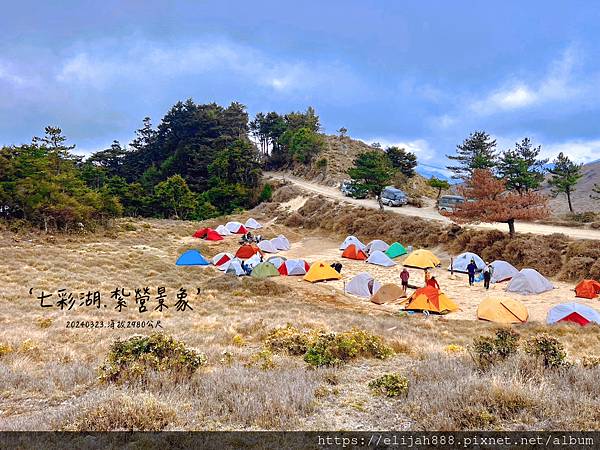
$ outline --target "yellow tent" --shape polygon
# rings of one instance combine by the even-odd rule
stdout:
[[[441,263],[440,259],[431,252],[431,251],[423,249],[418,249],[409,254],[409,256],[404,260],[403,264],[404,266],[422,269],[433,268],[440,265]]]
[[[526,322],[528,319],[528,313],[527,309],[520,301],[508,298],[485,298],[480,304],[477,310],[477,315],[478,319],[484,320],[492,322],[505,324],[522,323]]]
[[[378,304],[390,303],[402,297],[404,293],[402,288],[395,284],[391,283],[387,283],[382,286],[378,289],[376,293],[371,296],[371,302]]]
[[[409,298],[404,310],[425,311],[434,313],[443,314],[459,310],[459,307],[442,292],[431,286],[427,286],[416,290]]]
[[[328,280],[341,279],[342,277],[340,273],[339,273],[328,264],[322,261],[318,261],[313,263],[308,271],[304,277],[304,280],[311,282],[315,282]]]

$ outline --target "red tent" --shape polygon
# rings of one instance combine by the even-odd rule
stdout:
[[[600,282],[593,280],[588,280],[584,279],[575,287],[576,297],[579,297],[591,299],[598,297],[600,294]]]
[[[245,259],[250,258],[255,254],[257,253],[262,254],[262,253],[258,247],[254,244],[243,244],[237,251],[235,255],[238,258]]]
[[[350,259],[359,260],[366,260],[367,256],[362,250],[358,249],[356,245],[355,244],[351,244],[343,251],[342,256],[342,257]]]
[[[223,237],[216,232],[216,231],[211,228],[205,228],[197,230],[194,234],[193,237],[200,238],[213,241],[223,240]]]
[[[587,325],[590,321],[578,313],[574,312],[570,314],[559,320],[559,322],[571,322],[576,323],[582,326],[583,326]]]

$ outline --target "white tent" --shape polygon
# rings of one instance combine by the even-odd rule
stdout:
[[[496,283],[510,280],[520,272],[514,266],[507,262],[502,260],[497,260],[491,263],[492,271],[491,282]]]
[[[386,242],[382,240],[377,239],[372,241],[367,244],[365,249],[366,253],[370,255],[370,254],[375,252],[377,251],[386,252],[389,247],[389,246]]]
[[[486,265],[482,258],[476,254],[471,252],[466,252],[461,254],[454,258],[452,266],[454,271],[466,273],[467,271],[467,267],[472,260],[474,261],[477,267],[476,271],[482,271]],[[448,266],[448,270],[451,271],[451,266]]]
[[[359,274],[352,278],[345,288],[347,293],[361,297],[369,298],[378,291],[381,286],[381,284],[375,280],[369,273],[364,272]]]
[[[241,276],[246,274],[246,273],[242,267],[240,262],[236,260],[233,261],[232,261],[227,265],[227,269],[225,271],[226,274],[233,274],[237,276]]]
[[[289,241],[285,236],[281,235],[280,235],[275,238],[271,239],[271,242],[276,249],[279,250],[285,251],[290,250],[291,246]]]
[[[357,245],[355,246],[359,249],[364,250],[365,246],[359,239],[354,236],[348,236],[343,242],[340,246],[339,250],[344,250],[349,246],[352,244]]]
[[[281,256],[271,256],[265,261],[272,263],[277,269],[287,260],[285,257]]]
[[[304,260],[300,259],[291,259],[287,260],[282,264],[283,268],[277,268],[283,275],[293,276],[294,275],[306,275],[308,265]]]
[[[518,274],[513,277],[506,290],[509,292],[515,292],[523,295],[538,294],[552,290],[554,287],[550,281],[549,281],[534,269],[522,269]]]
[[[569,303],[559,304],[550,309],[547,316],[547,324],[553,324],[562,321],[579,323],[579,324],[584,325],[590,322],[600,323],[600,313],[593,308],[577,303],[573,302]]]
[[[226,252],[222,252],[215,255],[212,259],[212,264],[215,265],[221,265],[229,261],[230,260],[234,259],[234,255],[232,253]]]
[[[249,218],[245,223],[245,227],[251,229],[257,229],[262,228],[262,225],[257,221],[253,218]]]
[[[245,229],[244,225],[242,223],[233,221],[234,222],[228,222],[225,226],[227,230],[231,233],[238,233],[240,230],[240,228]]]
[[[254,254],[254,255],[245,261],[245,264],[251,268],[251,269],[262,262],[260,255],[257,253]]]
[[[241,264],[241,260],[237,258],[234,258],[219,266],[217,266],[217,269],[224,272],[228,269],[229,265],[233,262],[236,262]]]
[[[397,264],[385,254],[381,251],[373,251],[365,262],[369,263],[374,264],[386,267],[391,267]]]
[[[223,236],[227,236],[233,234],[223,225],[219,225],[215,230],[219,235]]]
[[[260,250],[266,253],[276,253],[278,252],[277,248],[273,245],[272,241],[268,240],[262,240],[257,244]]]

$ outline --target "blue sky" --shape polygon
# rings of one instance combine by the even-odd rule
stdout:
[[[273,110],[284,112],[315,106],[325,132],[332,133],[343,125],[352,137],[384,144],[400,144],[416,152],[422,163],[440,167],[446,164],[444,157],[473,130],[484,129],[496,137],[503,150],[525,135],[542,145],[547,157],[563,151],[582,162],[600,159],[600,5],[595,2],[507,1],[313,1],[293,2],[271,1],[72,1],[50,2],[24,0],[4,3],[0,23],[0,142],[7,145],[27,142],[48,124],[58,125],[82,153],[105,148],[115,139],[128,142],[146,114],[156,123],[175,101],[192,97],[196,102],[243,102],[251,113]]]

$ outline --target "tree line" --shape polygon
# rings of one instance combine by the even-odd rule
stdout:
[[[69,145],[60,127],[46,126],[44,137],[34,137],[29,144],[0,147],[0,217],[11,220],[22,220],[44,229],[71,230],[75,228],[107,223],[111,219],[120,215],[201,220],[252,207],[271,196],[271,187],[262,181],[262,167],[279,168],[294,162],[308,163],[321,149],[322,139],[318,117],[313,109],[281,115],[273,112],[267,114],[259,113],[251,122],[244,105],[234,102],[225,107],[212,103],[199,105],[190,99],[174,104],[155,127],[147,116],[129,146],[115,140],[110,147],[93,153],[86,158],[73,154],[74,145]]]

